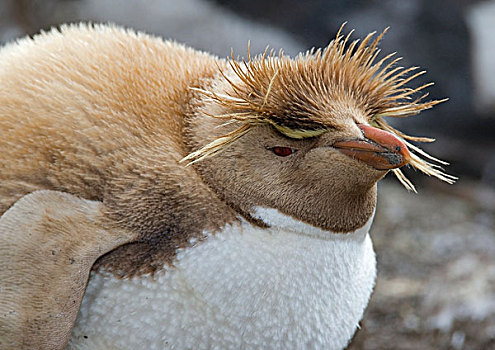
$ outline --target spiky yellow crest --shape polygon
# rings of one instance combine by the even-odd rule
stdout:
[[[332,114],[338,112],[332,110],[332,106],[351,105],[366,113],[370,125],[393,133],[407,144],[411,151],[411,165],[426,174],[434,176],[449,183],[455,182],[455,177],[443,173],[439,165],[428,162],[424,158],[443,164],[448,164],[427,154],[406,140],[432,143],[433,139],[408,136],[393,128],[385,122],[384,117],[409,117],[447,100],[424,101],[426,94],[414,99],[416,94],[432,84],[425,84],[416,88],[410,88],[405,85],[426,72],[417,71],[418,67],[403,68],[396,65],[400,58],[394,58],[395,52],[377,60],[380,51],[377,47],[387,29],[373,39],[375,32],[369,34],[361,41],[348,42],[353,30],[344,36],[342,32],[343,25],[332,42],[324,49],[311,50],[292,59],[281,52],[277,55],[267,50],[262,55],[251,57],[248,50],[247,60],[237,61],[232,53],[229,63],[236,80],[230,77],[222,71],[223,76],[231,85],[231,93],[224,93],[195,89],[230,112],[212,117],[225,119],[227,123],[238,120],[242,125],[234,131],[217,139],[200,149],[190,154],[182,160],[190,164],[217,153],[249,131],[254,125],[269,124],[288,137],[298,139],[318,136],[332,128]],[[398,168],[393,172],[407,189],[415,191],[414,187]]]

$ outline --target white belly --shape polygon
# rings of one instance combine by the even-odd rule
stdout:
[[[339,235],[325,232],[282,215],[275,211],[260,209],[258,213],[267,222],[276,225],[269,229],[256,228],[245,222],[240,225],[230,226],[193,247],[180,252],[174,268],[167,268],[157,274],[128,280],[120,280],[106,274],[96,274],[91,277],[71,340],[70,348],[77,349],[323,349],[339,349],[344,347],[353,335],[367,305],[375,281],[375,257],[368,231],[371,221],[366,226],[351,234]]]

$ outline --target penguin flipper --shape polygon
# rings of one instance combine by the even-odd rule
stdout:
[[[99,257],[121,245],[132,241],[138,235],[113,226],[102,216],[102,202],[85,200],[69,194],[56,191],[42,190],[24,196],[0,217],[0,349],[64,349],[67,345],[85,290],[92,266]]]

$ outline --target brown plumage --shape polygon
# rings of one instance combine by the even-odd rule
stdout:
[[[128,272],[145,265],[143,272],[157,269],[154,260],[170,262],[177,247],[185,246],[190,237],[204,228],[214,231],[233,219],[243,205],[232,199],[226,204],[215,195],[214,191],[225,197],[223,186],[210,182],[208,174],[177,163],[181,161],[195,161],[215,154],[248,133],[255,126],[271,125],[292,140],[310,139],[329,131],[342,129],[336,114],[358,114],[365,122],[391,132],[406,140],[431,141],[423,138],[411,138],[391,128],[384,120],[384,116],[399,117],[416,114],[443,101],[421,102],[423,98],[409,99],[427,85],[412,90],[404,85],[423,72],[406,77],[416,67],[405,69],[394,66],[398,59],[387,62],[389,55],[374,63],[379,52],[377,46],[385,31],[372,41],[372,33],[361,42],[355,41],[346,48],[351,33],[344,37],[339,33],[326,49],[307,52],[293,59],[281,54],[277,56],[265,54],[241,62],[234,60],[224,61],[170,42],[106,26],[71,26],[2,48],[0,71],[2,91],[0,98],[1,159],[0,214],[25,194],[41,189],[59,190],[104,203],[109,218],[140,232],[147,239],[116,251],[117,259],[102,259],[100,263],[111,267],[118,261],[118,270]],[[411,164],[426,173],[450,182],[453,178],[444,174],[433,165],[412,154]],[[393,170],[409,190],[414,188],[398,169]],[[333,225],[336,231],[346,230],[356,224]],[[129,268],[122,268],[120,261],[129,261]],[[407,143],[414,150],[427,157],[421,150]],[[199,121],[198,132],[192,128]],[[200,141],[194,138],[203,131]]]
[[[217,74],[216,58],[173,43],[113,27],[63,26],[61,32],[53,31],[36,36],[34,40],[27,38],[3,48],[0,57],[0,131],[0,214],[25,194],[42,189],[56,190],[73,194],[86,199],[103,201],[109,218],[139,231],[154,243],[140,242],[126,248],[124,256],[133,257],[126,274],[133,271],[147,272],[156,269],[151,257],[170,262],[177,246],[184,246],[197,227],[206,227],[213,231],[235,216],[221,201],[215,200],[212,190],[203,184],[194,169],[176,165],[189,151],[181,133],[185,125],[183,117],[191,113],[193,106],[189,103],[196,95],[189,87],[199,87]]]

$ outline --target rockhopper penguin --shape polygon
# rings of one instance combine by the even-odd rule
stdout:
[[[375,210],[376,184],[390,169],[409,190],[414,187],[398,168],[408,163],[424,172],[451,183],[454,179],[423,158],[435,160],[408,141],[431,141],[408,136],[389,126],[383,117],[402,117],[416,114],[442,101],[424,101],[419,92],[428,85],[409,89],[408,83],[423,72],[400,68],[391,54],[379,59],[377,46],[384,33],[354,42],[340,32],[325,49],[312,50],[294,58],[268,52],[255,57],[223,59],[174,43],[112,25],[70,25],[7,45],[0,50],[0,349],[13,349],[108,349],[339,349],[345,347],[356,330],[375,283],[375,257],[368,232]]]

